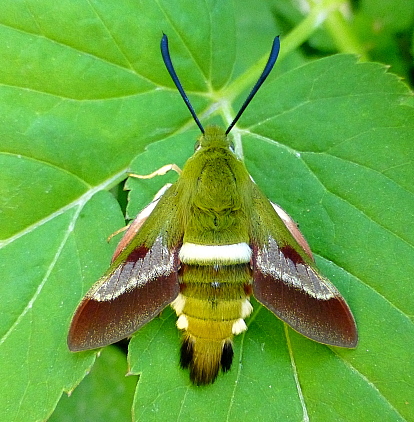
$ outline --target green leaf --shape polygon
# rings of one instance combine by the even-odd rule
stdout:
[[[104,349],[100,355],[90,373],[69,397],[63,396],[53,414],[48,420],[50,422],[73,422],[75,419],[83,422],[94,422],[98,421],[113,422],[127,421],[131,420],[131,404],[136,386],[137,381],[136,377],[125,377],[126,367],[126,361],[124,353],[114,346],[111,346]]]
[[[91,369],[97,352],[70,353],[65,342],[72,314],[84,294],[106,269],[116,242],[107,243],[105,238],[125,224],[120,208],[109,190],[123,180],[130,169],[143,175],[172,162],[182,166],[191,153],[198,133],[161,62],[159,47],[162,30],[169,35],[172,57],[178,74],[204,124],[230,120],[250,86],[243,86],[243,76],[250,76],[258,57],[266,58],[271,39],[256,47],[265,14],[254,2],[241,6],[210,0],[197,5],[189,1],[54,2],[47,0],[20,2],[5,0],[0,4],[0,140],[0,294],[2,298],[0,325],[0,420],[47,420],[63,393],[72,391]],[[187,372],[178,368],[180,336],[175,327],[175,317],[169,309],[137,333],[130,344],[129,364],[132,372],[141,374],[133,404],[126,395],[120,409],[133,407],[133,420],[186,420],[214,418],[218,420],[268,420],[413,421],[413,295],[411,277],[413,270],[413,127],[412,98],[406,86],[376,63],[359,64],[351,56],[335,56],[294,68],[286,55],[245,113],[233,135],[241,135],[245,164],[264,192],[292,215],[309,241],[321,270],[342,291],[356,317],[361,340],[357,350],[345,350],[316,344],[291,331],[255,301],[255,314],[248,320],[249,330],[235,339],[235,359],[232,370],[210,387],[196,388],[190,384]],[[172,174],[148,180],[130,180],[129,216],[133,217],[164,183],[178,177]],[[253,61],[241,56],[246,51],[256,51]],[[225,90],[237,104],[226,104]],[[95,399],[112,394],[98,390]],[[266,23],[266,38],[270,37],[271,25]]]

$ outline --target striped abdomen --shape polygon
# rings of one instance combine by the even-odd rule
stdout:
[[[233,355],[232,344],[232,337],[247,329],[244,319],[252,312],[252,307],[249,301],[252,280],[250,266],[251,251],[248,245],[244,243],[234,245],[208,246],[193,245],[188,243],[183,245],[180,253],[181,267],[179,275],[180,285],[180,293],[171,305],[178,315],[177,328],[184,330],[183,342],[181,350],[181,367],[190,369],[190,378],[197,385],[207,384],[214,381],[220,368],[225,371],[230,369]]]

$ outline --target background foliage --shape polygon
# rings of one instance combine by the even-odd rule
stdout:
[[[413,76],[414,3],[403,0],[320,1],[232,1],[207,0],[203,2],[151,0],[26,1],[2,0],[0,7],[0,270],[0,387],[0,419],[6,421],[125,420],[210,420],[214,411],[214,420],[414,421],[414,344],[413,309],[414,238],[413,95],[407,86]],[[129,344],[128,364],[131,377],[125,378],[125,355],[114,345],[105,349],[97,360],[95,351],[72,354],[67,349],[66,336],[72,314],[83,295],[107,267],[116,242],[107,243],[105,238],[125,224],[119,185],[130,170],[144,174],[171,162],[182,166],[191,153],[198,133],[161,62],[159,43],[162,31],[168,34],[175,67],[203,123],[228,124],[263,67],[274,35],[281,34],[281,55],[275,69],[233,132],[239,149],[252,176],[271,200],[280,204],[299,223],[314,252],[321,271],[337,285],[353,310],[360,334],[360,345],[353,351],[319,345],[293,332],[257,303],[246,333],[236,338],[234,368],[212,386],[198,389],[189,383],[188,374],[177,367],[179,340],[173,313],[168,309],[138,332]],[[126,182],[130,193],[127,214],[131,219],[174,174],[149,180]],[[68,399],[63,393],[72,391],[90,373]]]

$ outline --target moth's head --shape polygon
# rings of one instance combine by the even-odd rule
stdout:
[[[211,148],[218,149],[216,148],[229,149],[234,152],[234,146],[232,141],[230,138],[222,128],[217,126],[207,126],[202,134],[198,139],[195,145],[195,152],[202,149],[206,150]]]

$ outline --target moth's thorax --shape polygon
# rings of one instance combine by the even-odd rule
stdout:
[[[236,244],[248,241],[246,202],[246,192],[251,184],[249,175],[242,161],[237,158],[231,149],[231,144],[222,129],[214,127],[207,127],[204,134],[199,141],[199,146],[194,154],[187,162],[177,183],[178,194],[182,201],[181,205],[183,226],[186,228],[184,234],[184,242],[206,245],[217,245]]]
[[[179,183],[185,185],[186,189],[193,190],[202,201],[205,200],[211,204],[205,204],[207,208],[223,207],[218,205],[222,200],[224,208],[232,207],[232,204],[227,204],[228,198],[223,198],[224,192],[231,195],[238,195],[243,188],[243,184],[249,179],[249,175],[242,161],[238,159],[232,150],[232,143],[225,134],[224,130],[218,127],[210,126],[205,129],[205,133],[198,139],[198,146],[193,156],[189,158],[183,170]],[[212,202],[216,204],[210,207]]]

